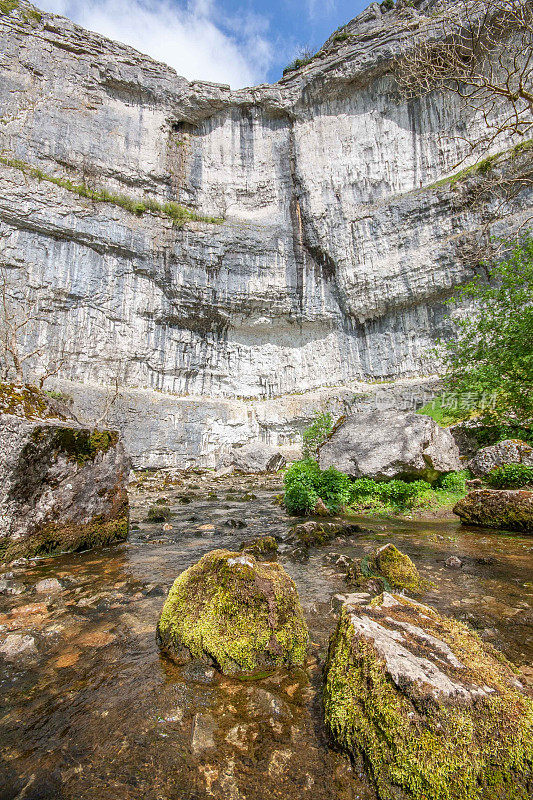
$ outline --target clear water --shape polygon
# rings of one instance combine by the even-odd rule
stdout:
[[[332,553],[360,556],[389,539],[414,560],[423,575],[435,584],[423,600],[471,625],[531,675],[533,656],[533,538],[465,528],[456,523],[364,519],[370,531],[311,550],[308,560],[296,561],[282,544],[278,558],[297,584],[311,632],[312,645],[307,669],[279,674],[254,682],[231,680],[196,664],[179,668],[160,655],[154,640],[155,625],[167,591],[177,574],[217,546],[237,550],[241,541],[263,533],[284,536],[294,522],[273,499],[280,490],[279,479],[226,478],[218,481],[191,474],[179,485],[162,488],[156,481],[132,493],[132,518],[142,520],[153,501],[164,496],[172,509],[171,530],[165,531],[162,524],[139,524],[127,544],[103,550],[36,561],[15,575],[27,588],[21,595],[0,597],[0,631],[34,635],[39,654],[32,660],[5,664],[1,674],[0,759],[0,800],[63,798],[67,800],[166,800],[309,798],[316,800],[369,800],[375,796],[360,768],[330,746],[322,722],[320,693],[322,664],[336,616],[331,612],[331,595],[348,590],[341,572],[332,562]],[[39,579],[56,576],[64,586],[62,593],[48,597],[32,592]],[[456,554],[465,562],[459,571],[445,568],[444,560]],[[245,521],[244,529],[226,526],[229,519]],[[250,490],[257,498],[242,499]]]

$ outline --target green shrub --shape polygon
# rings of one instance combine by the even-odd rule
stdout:
[[[313,509],[319,496],[330,512],[335,513],[351,502],[351,482],[348,476],[332,467],[324,471],[320,470],[317,462],[311,459],[295,462],[287,471],[284,478],[285,494],[284,501],[288,510],[294,513],[305,513]]]
[[[377,484],[379,499],[385,504],[396,506],[400,508],[404,508],[412,505],[417,497],[431,490],[431,486],[428,482],[421,480],[410,482],[406,482],[402,480],[393,480]]]
[[[435,484],[435,488],[438,488],[457,493],[464,492],[466,488],[465,483],[469,476],[469,472],[465,470],[458,472],[451,472],[446,475],[440,477]]]
[[[533,467],[527,466],[523,464],[510,464],[494,468],[486,475],[486,482],[491,486],[495,488],[518,488],[528,485],[533,485]]]
[[[333,421],[330,413],[320,413],[316,412],[314,422],[303,432],[303,455],[306,460],[318,457],[318,452],[319,448],[326,440],[330,434],[333,428]]]
[[[319,473],[315,486],[318,495],[323,501],[327,508],[334,513],[341,510],[344,506],[348,505],[351,499],[351,481],[347,475],[339,471],[335,467],[332,467]]]
[[[373,479],[367,478],[360,478],[351,482],[351,502],[354,503],[372,496],[377,496],[378,492],[378,484]]]
[[[318,495],[310,484],[303,480],[294,480],[286,489],[284,497],[284,502],[287,509],[290,513],[297,514],[305,514],[310,512],[314,507],[318,499]]]

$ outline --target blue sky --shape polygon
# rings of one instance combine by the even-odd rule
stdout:
[[[307,47],[316,50],[338,26],[345,24],[369,4],[369,0],[274,0],[268,3],[257,0],[39,0],[35,4],[43,9],[64,15],[85,27],[131,45],[159,60],[169,64],[188,79],[201,79],[228,83],[234,88],[279,80],[283,67],[297,55],[300,48]]]

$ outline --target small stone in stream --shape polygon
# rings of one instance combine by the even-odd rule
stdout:
[[[165,506],[158,506],[156,505],[149,508],[146,519],[145,521],[151,523],[160,523],[165,522],[169,520],[171,516],[171,511],[169,507]]]
[[[200,661],[196,660],[184,666],[182,670],[182,676],[188,681],[192,681],[203,684],[211,684],[215,682],[216,678],[216,672],[214,668]]]
[[[278,551],[278,544],[275,538],[271,536],[262,536],[242,542],[239,550],[249,552],[256,556],[261,556],[270,555]]]
[[[63,587],[59,581],[55,578],[41,579],[35,586],[36,593],[45,594],[55,594],[63,591]]]
[[[164,722],[175,723],[180,723],[183,721],[184,713],[181,708],[175,708],[164,717]]]
[[[0,653],[7,661],[15,661],[21,658],[26,658],[31,657],[37,654],[37,649],[34,637],[29,635],[15,634],[9,634],[0,644]]]
[[[25,589],[24,585],[18,582],[12,580],[6,579],[0,579],[0,595],[18,595],[23,593]]]
[[[225,526],[230,527],[236,529],[241,529],[247,527],[247,524],[243,520],[230,518],[224,524]]]
[[[172,525],[168,523],[165,523],[163,526],[163,530],[165,531],[169,531],[172,530]]]
[[[191,741],[191,748],[194,754],[198,754],[207,749],[215,748],[214,734],[216,730],[216,724],[212,717],[207,715],[198,713],[194,717]]]
[[[388,543],[362,559],[360,568],[363,576],[381,578],[384,582],[387,590],[391,587],[397,590],[404,590],[414,594],[419,594],[429,588],[429,583],[421,578],[416,567],[410,558],[395,547],[392,543]]]
[[[29,559],[22,557],[12,561],[10,565],[12,568],[25,566],[29,563]]]
[[[459,569],[462,565],[463,562],[457,557],[456,556],[452,556],[447,559],[446,559],[444,563],[447,568],[455,569]]]

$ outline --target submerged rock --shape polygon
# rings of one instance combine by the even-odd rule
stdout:
[[[478,525],[528,533],[533,533],[533,492],[525,490],[512,490],[480,489],[471,492],[454,506],[453,512],[460,517],[462,524]]]
[[[432,418],[412,412],[400,412],[390,409],[354,413],[348,417],[335,429],[330,437],[320,448],[319,458],[320,468],[325,469],[333,466],[354,478],[369,477],[379,480],[402,478],[420,478],[431,482],[444,473],[461,469],[458,447],[451,433],[437,424]]]
[[[511,439],[502,441],[490,446],[480,449],[476,454],[468,463],[468,468],[477,478],[481,478],[488,474],[493,468],[503,466],[509,464],[523,464],[527,466],[533,467],[533,447],[525,442],[515,439]]]
[[[412,600],[397,595],[383,594],[379,602],[364,606],[345,603],[336,631],[331,639],[325,673],[324,703],[326,723],[338,744],[354,756],[363,755],[381,800],[426,800],[439,798],[452,800],[527,800],[533,787],[533,702],[530,694],[519,682],[510,664],[464,625]]]
[[[278,551],[278,543],[273,536],[261,536],[243,542],[240,546],[240,550],[251,553],[256,556],[267,555],[271,555]]]
[[[7,661],[17,661],[21,659],[26,659],[37,655],[37,649],[34,637],[30,635],[16,634],[9,634],[0,644],[0,655],[4,657]]]
[[[0,559],[11,560],[18,557],[84,549],[125,539],[127,535],[129,511],[127,489],[129,462],[117,432],[85,428],[74,421],[54,418],[54,413],[66,416],[56,402],[49,405],[45,395],[34,390],[13,387],[15,399],[9,406],[4,384],[3,405],[10,413],[0,413],[0,479],[3,490],[0,500]]]
[[[404,590],[412,594],[419,594],[428,589],[429,583],[421,577],[415,565],[408,556],[397,549],[392,543],[388,543],[362,559],[353,559],[347,570],[347,578],[358,586],[374,594],[386,590]]]
[[[161,649],[181,664],[193,658],[209,658],[226,674],[249,673],[282,666],[302,665],[305,661],[308,633],[295,585],[280,565],[270,562],[258,563],[252,555],[221,550],[215,550],[205,555],[199,562],[183,572],[175,581],[165,602],[157,628],[157,638]]]
[[[367,532],[366,529],[355,523],[331,522],[322,522],[310,520],[306,522],[292,527],[289,531],[289,541],[294,541],[305,547],[318,546],[323,545],[341,535],[350,535]]]

